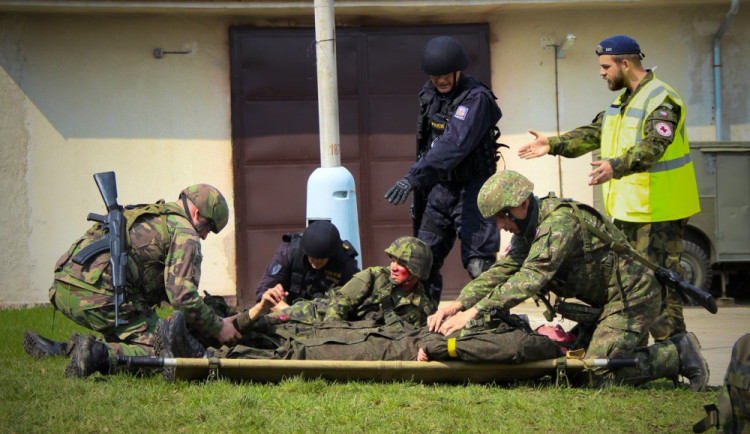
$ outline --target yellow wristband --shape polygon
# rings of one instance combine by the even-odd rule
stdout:
[[[458,355],[456,351],[456,338],[449,338],[447,341],[447,347],[448,353],[451,358],[458,358]]]

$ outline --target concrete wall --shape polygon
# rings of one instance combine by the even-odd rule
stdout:
[[[228,35],[230,25],[253,24],[254,17],[213,14],[168,15],[145,14],[74,14],[63,11],[59,13],[0,12],[0,177],[6,213],[0,221],[0,246],[5,257],[0,263],[0,306],[45,302],[55,260],[89,225],[85,220],[86,213],[105,211],[91,175],[99,171],[116,170],[121,203],[141,203],[163,198],[173,201],[184,186],[203,181],[217,186],[227,197],[233,210]],[[586,124],[615,97],[598,75],[598,63],[593,51],[599,39],[623,32],[640,40],[647,66],[658,66],[657,74],[675,87],[688,105],[688,133],[691,140],[714,140],[712,42],[729,5],[713,1],[706,5],[660,7],[625,4],[615,8],[529,6],[460,17],[461,22],[488,21],[491,27],[492,85],[505,115],[499,124],[510,150],[504,152],[507,167],[523,172],[535,181],[537,194],[560,190],[560,169],[563,195],[591,203],[592,193],[586,185],[590,157],[568,160],[545,157],[531,161],[518,161],[515,149],[530,140],[529,127],[551,135],[556,131],[554,51],[540,46],[543,36],[559,41],[568,33],[576,34],[576,44],[558,64],[560,132]],[[722,43],[723,106],[727,140],[750,140],[750,101],[748,97],[749,56],[743,54],[750,36],[750,9],[738,13]],[[230,220],[227,230],[203,242],[204,263],[201,287],[218,294],[235,294],[234,220]],[[428,24],[458,22],[450,16],[410,17],[408,8],[387,8],[381,17],[369,15],[367,24]],[[347,26],[363,22],[353,11],[336,12],[338,22]],[[151,52],[158,47],[168,51],[191,51],[155,59]],[[284,22],[283,10],[274,13]]]
[[[106,212],[91,174],[112,169],[117,172],[119,201],[124,204],[176,199],[181,189],[194,183],[207,182],[223,191],[233,209],[227,28],[214,20],[191,19],[37,15],[0,17],[2,61],[0,65],[0,91],[2,95],[2,184],[4,192],[12,192],[5,208],[14,210],[0,222],[0,240],[7,259],[0,262],[0,304],[45,302],[55,260],[91,225],[84,219],[89,212]],[[233,294],[235,277],[234,221],[230,218],[229,229],[202,242],[204,258],[201,287],[219,294]],[[151,53],[155,47],[192,53],[155,59]]]

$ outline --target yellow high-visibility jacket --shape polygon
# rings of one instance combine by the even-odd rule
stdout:
[[[602,121],[601,142],[601,159],[608,159],[622,155],[625,151],[643,140],[645,122],[649,114],[665,101],[668,95],[681,108],[679,121],[674,132],[674,139],[660,160],[646,172],[631,174],[618,179],[613,179],[602,185],[605,208],[608,214],[618,220],[633,222],[656,222],[682,219],[700,212],[699,200],[696,180],[684,123],[685,117],[685,110],[683,102],[677,92],[664,82],[655,77],[634,94],[622,114],[621,108],[622,93],[607,110]]]

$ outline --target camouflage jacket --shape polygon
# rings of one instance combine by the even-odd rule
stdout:
[[[651,113],[647,115],[644,131],[644,139],[622,155],[609,160],[614,172],[614,178],[619,179],[624,176],[647,171],[662,157],[668,146],[672,143],[673,137],[666,138],[656,133],[654,126],[659,122],[666,122],[676,129],[680,116],[680,107],[668,98]],[[577,157],[601,147],[602,123],[604,112],[600,112],[595,118],[590,125],[577,128],[560,136],[549,138],[550,149],[549,154],[567,157]],[[633,95],[655,76],[650,71],[632,94],[627,89],[622,99],[621,111],[625,111]]]
[[[563,298],[573,297],[592,306],[604,309],[603,316],[623,310],[627,301],[633,303],[654,295],[652,291],[660,291],[652,272],[626,255],[619,255],[610,248],[608,242],[597,238],[589,230],[583,231],[575,210],[562,199],[550,197],[541,199],[535,198],[536,206],[530,208],[531,220],[524,234],[514,235],[509,246],[494,265],[463,288],[458,300],[465,309],[474,307],[485,314],[493,309],[502,310],[510,309],[525,300],[551,291]],[[584,220],[624,245],[628,242],[622,233],[611,225],[607,225],[596,211],[583,204],[577,204]]]
[[[399,320],[405,328],[426,326],[426,318],[436,311],[436,306],[426,293],[422,282],[418,282],[416,286],[410,291],[405,291],[396,287],[389,279],[390,273],[389,267],[385,266],[371,267],[354,275],[348,283],[335,291],[329,302],[324,320],[342,320],[346,321],[367,320],[382,320],[387,325]]]
[[[157,212],[144,213],[136,218],[130,229],[127,247],[128,256],[125,298],[140,299],[151,307],[165,301],[184,313],[189,324],[210,336],[218,334],[222,326],[221,318],[204,304],[198,292],[202,258],[200,246],[200,237],[180,206],[174,203],[165,204],[139,206],[125,210],[125,216],[147,206],[151,206]],[[109,261],[110,256],[108,251],[101,253],[82,266],[71,260],[79,251],[102,237],[102,233],[97,223],[74,243],[58,261],[55,268],[55,279],[100,294],[112,295],[114,292]]]

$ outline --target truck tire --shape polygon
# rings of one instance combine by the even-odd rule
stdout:
[[[691,241],[683,240],[683,251],[681,257],[681,265],[685,273],[684,276],[686,281],[703,290],[709,292],[711,288],[713,275],[713,271],[710,265],[709,256],[701,247]]]

